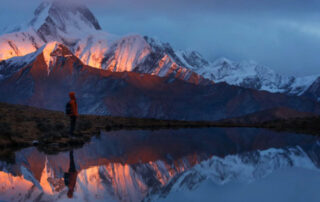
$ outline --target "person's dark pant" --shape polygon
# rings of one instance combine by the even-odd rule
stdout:
[[[69,173],[74,172],[76,172],[75,164],[74,160],[73,151],[70,151],[69,155],[70,159],[69,172]]]
[[[74,133],[74,132],[76,125],[77,117],[75,116],[70,116],[70,134],[73,135]]]

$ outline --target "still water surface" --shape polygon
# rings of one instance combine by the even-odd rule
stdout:
[[[298,183],[293,188],[307,182],[302,180],[312,179],[307,190],[311,201],[320,196],[316,190],[312,191],[315,187],[320,187],[320,170],[320,146],[318,138],[311,136],[276,132],[263,129],[243,128],[205,128],[201,129],[188,129],[148,131],[144,130],[103,132],[99,137],[95,137],[81,148],[55,155],[48,155],[40,152],[35,148],[28,148],[15,153],[15,163],[0,162],[0,200],[9,201],[140,201],[171,201],[184,200],[195,201],[199,199],[203,201],[212,201],[212,193],[218,200],[237,201],[235,197],[242,200],[253,201],[258,199],[253,196],[245,196],[244,193],[254,191],[258,197],[268,193],[272,187],[276,187],[288,179]],[[304,190],[298,188],[294,194],[291,190],[283,190],[271,200],[281,200],[292,197],[301,191],[300,195],[304,195]],[[251,187],[261,186],[260,192]],[[269,180],[266,188],[263,180]],[[230,198],[230,193],[236,196]],[[272,178],[283,180],[278,181]]]

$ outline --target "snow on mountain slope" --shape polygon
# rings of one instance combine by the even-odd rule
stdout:
[[[249,62],[243,62],[237,63],[224,58],[221,58],[208,65],[198,68],[194,69],[194,71],[203,76],[216,82],[225,82],[229,84],[234,85],[261,90],[265,90],[270,92],[279,93],[285,93],[293,95],[302,95],[310,86],[320,75],[316,75],[304,77],[293,77],[283,76],[278,74],[270,68],[263,66],[251,61]]]
[[[173,49],[169,43],[164,43],[156,39],[145,36],[144,39],[149,44],[151,51],[149,55],[141,62],[143,63],[138,64],[134,71],[140,73],[145,73],[162,77],[172,77],[191,82],[197,84],[208,84],[211,82],[206,81],[202,76],[193,71],[189,68],[187,66],[179,56],[177,52]]]
[[[77,57],[80,58],[83,63],[93,67],[99,68],[103,68],[103,67],[102,63],[106,56],[105,56],[117,40],[122,38],[102,31],[97,31],[97,32],[89,34],[89,35],[83,38],[79,39],[79,41],[74,46],[70,47],[70,48]]]
[[[0,38],[0,61],[8,59],[17,56],[23,56],[27,54],[31,53],[35,51],[43,45],[45,44],[33,29],[29,29],[25,31],[24,31],[7,34],[2,35]]]
[[[195,71],[196,70],[204,67],[209,66],[209,62],[205,59],[204,59],[202,55],[196,51],[190,50],[180,50],[182,51],[177,51],[176,53],[179,58],[186,66],[186,67],[190,68]]]
[[[15,57],[0,62],[0,74],[2,79],[10,76],[17,71],[33,62],[39,55],[43,55],[43,58],[47,67],[48,75],[51,67],[54,66],[57,60],[57,57],[61,56],[64,57],[69,57],[74,55],[65,47],[65,46],[58,42],[51,42],[44,45],[34,52],[26,55],[25,56]]]
[[[142,36],[138,35],[131,35],[133,36],[128,36],[121,39],[114,43],[110,50],[111,51],[106,52],[105,56],[101,64],[103,69],[107,69],[116,72],[133,71],[135,67],[142,63],[145,59],[151,52],[151,48],[147,42],[146,42]]]
[[[20,69],[26,65],[31,63],[38,55],[38,51],[35,51],[35,52],[22,56],[19,57],[19,56],[11,58],[7,60],[0,61],[0,72],[1,78],[4,78],[9,76]]]
[[[300,77],[296,77],[294,80],[294,81],[290,87],[290,94],[295,95],[301,96],[301,95],[305,94],[312,85],[317,85],[316,81],[319,80],[320,76],[320,75],[312,75],[310,76]],[[319,93],[318,96],[320,95]]]
[[[252,61],[246,62],[234,62],[225,58],[219,58],[213,62],[209,62],[200,54],[195,51],[188,50],[186,51],[177,51],[176,54],[185,66],[200,75],[217,83],[220,82],[225,82],[229,84],[259,90],[263,90],[275,93],[283,93],[300,96],[304,94],[320,75],[305,76],[305,77],[284,76],[277,73],[268,67],[260,65]]]
[[[79,38],[84,37],[93,32],[97,30],[102,30],[97,20],[91,12],[91,11],[84,6],[75,2],[61,1],[52,1],[48,2],[44,1],[34,12],[34,17],[29,24],[33,29],[37,31],[38,35],[46,42],[59,39],[67,44],[73,44]]]

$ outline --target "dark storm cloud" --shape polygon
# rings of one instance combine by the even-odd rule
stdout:
[[[176,49],[196,49],[208,58],[213,59],[223,56],[236,60],[253,60],[269,66],[279,72],[292,75],[320,74],[320,60],[318,56],[320,49],[320,1],[310,0],[196,0],[88,0],[62,0],[74,3],[80,2],[85,3],[94,12],[103,28],[109,32],[123,35],[129,33],[137,33],[154,36],[163,41],[169,41]],[[38,0],[23,1],[19,0],[0,0],[3,2],[0,8],[1,25],[10,24],[15,21],[21,22],[32,17],[32,11],[42,1]]]

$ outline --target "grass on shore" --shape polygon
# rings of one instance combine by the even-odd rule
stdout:
[[[49,153],[54,153],[72,148],[77,146],[81,146],[93,136],[99,134],[101,130],[109,131],[123,129],[154,129],[177,128],[204,127],[245,127],[266,128],[274,130],[301,133],[308,133],[314,135],[320,135],[320,117],[300,118],[289,120],[279,120],[260,123],[245,123],[223,122],[203,122],[179,121],[132,118],[87,115],[80,115],[77,122],[77,127],[74,138],[70,137],[68,133],[70,121],[68,117],[62,112],[53,111],[25,106],[0,103],[0,147],[3,154],[9,149],[16,148],[21,148],[31,146],[36,142],[39,149]]]
[[[78,119],[74,138],[69,138],[69,126],[70,122],[69,117],[62,112],[54,111],[19,105],[0,103],[0,148],[31,146],[36,141],[44,148],[49,144],[54,144],[60,147],[67,147],[71,144],[82,144],[88,140],[94,135],[99,134],[101,130],[110,131],[108,130],[131,129],[151,129],[172,128],[195,127],[206,127],[211,126],[212,123],[208,122],[198,122],[176,121],[149,119],[114,117],[106,116],[84,115],[80,115]]]

